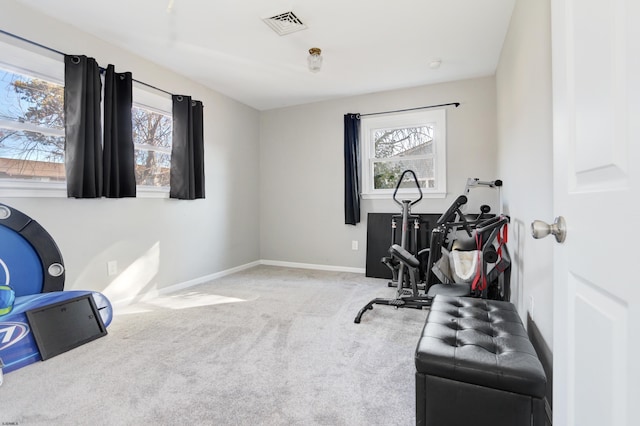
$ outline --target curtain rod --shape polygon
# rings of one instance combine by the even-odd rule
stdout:
[[[360,117],[367,116],[386,114],[416,110],[440,107],[449,106],[453,105],[457,108],[460,104],[459,102],[453,102],[455,103],[450,103],[435,105],[426,106],[404,109],[396,110],[380,112],[371,113],[363,114],[359,114]]]
[[[68,55],[60,51],[33,41],[17,35],[0,29],[0,33],[1,33],[19,40],[38,47],[63,56],[68,56]],[[172,96],[174,95],[167,91],[147,83],[135,79],[131,79],[137,83]],[[101,72],[106,70],[104,68],[100,67]]]

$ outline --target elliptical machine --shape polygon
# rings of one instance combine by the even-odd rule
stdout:
[[[401,221],[401,234],[400,245],[394,243],[389,250],[391,257],[386,257],[381,260],[394,271],[397,266],[397,272],[392,275],[397,289],[395,298],[375,298],[362,308],[357,315],[354,322],[359,323],[364,312],[373,308],[374,304],[394,306],[398,308],[411,308],[420,309],[430,305],[430,298],[420,292],[418,281],[418,271],[421,264],[416,257],[409,252],[406,248],[410,220],[420,220],[417,216],[411,216],[411,207],[421,201],[423,196],[417,177],[412,170],[405,170],[400,177],[393,194],[393,200],[402,208]],[[404,199],[399,201],[396,196],[406,174],[410,174],[414,181],[419,195],[417,199],[413,200]]]
[[[400,221],[400,247],[406,249],[411,253],[418,255],[419,230],[422,224],[420,216],[411,214],[411,207],[418,203],[422,200],[423,195],[416,176],[412,170],[405,170],[400,177],[393,194],[393,201],[401,207],[401,214],[391,216],[391,245],[396,244],[397,238],[398,221]],[[391,255],[382,257],[381,262],[391,270],[392,278],[388,283],[388,287],[409,288],[409,282],[405,279],[399,279],[404,274],[404,268],[401,262],[395,256]],[[411,174],[418,190],[418,198],[414,200],[397,200],[396,195],[406,174]],[[412,231],[410,235],[409,231],[410,226]],[[406,246],[411,243],[411,248]]]

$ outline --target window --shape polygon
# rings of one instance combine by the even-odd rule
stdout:
[[[3,53],[0,59],[0,182],[4,188],[31,187],[47,185],[51,188],[64,189],[65,174],[64,167],[64,122],[63,97],[64,65],[58,56],[36,53],[33,46],[20,47],[14,44],[0,40],[0,49]]]
[[[64,160],[64,64],[61,56],[14,40],[3,41],[0,37],[0,50],[4,53],[0,59],[0,186],[13,196],[66,196]],[[133,95],[132,121],[135,162],[135,172],[139,195],[168,194],[171,158],[172,122],[172,101],[170,96],[134,82]]]
[[[133,135],[135,154],[135,172],[137,185],[139,190],[150,190],[154,188],[161,188],[164,192],[168,192],[170,174],[172,131],[172,101],[170,97],[161,95],[145,90],[135,83],[133,94],[134,105],[132,109]]]
[[[15,71],[0,67],[0,176],[15,179],[23,179],[41,181],[65,181],[64,158],[64,133],[63,86],[59,84]]]
[[[363,117],[361,124],[362,168],[363,198],[386,198],[393,194],[399,178],[403,171],[410,169],[414,171],[424,196],[444,197],[446,192],[446,110],[424,110],[392,115]],[[402,183],[398,192],[415,192],[415,184],[411,182]]]

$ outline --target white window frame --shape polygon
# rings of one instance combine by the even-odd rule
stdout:
[[[59,54],[47,51],[19,40],[5,36],[0,37],[1,66],[7,70],[39,78],[46,81],[64,85],[64,62]],[[0,195],[7,197],[67,197],[66,182],[27,181],[22,179],[0,179]]]
[[[395,189],[374,189],[374,157],[375,153],[373,135],[374,131],[378,129],[405,128],[434,125],[433,153],[435,173],[435,188],[421,188],[424,198],[446,198],[446,163],[446,109],[423,110],[383,115],[374,115],[361,118],[361,163],[362,167],[361,180],[362,184],[361,197],[365,199],[388,199],[392,197]],[[397,194],[414,194],[418,192],[413,187],[408,189],[400,188]]]

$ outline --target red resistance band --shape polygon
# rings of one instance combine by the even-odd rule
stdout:
[[[482,251],[482,239],[480,234],[476,233],[476,242],[478,266],[476,274],[472,283],[472,290],[477,291],[484,291],[487,287],[487,282],[481,255]],[[496,265],[502,267],[501,263],[502,257],[502,246],[508,242],[508,227],[506,222],[502,227],[497,236],[498,245],[497,249],[498,259]]]
[[[484,268],[482,260],[482,238],[480,234],[476,233],[475,237],[476,241],[477,261],[477,269],[476,274],[472,283],[472,290],[476,291],[477,290],[481,291],[485,290],[487,286],[486,277],[484,273]]]

